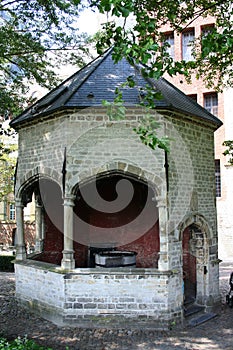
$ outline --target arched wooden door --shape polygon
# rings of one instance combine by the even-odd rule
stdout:
[[[184,290],[184,302],[186,303],[190,302],[195,301],[197,292],[197,288],[196,267],[196,259],[195,242],[192,236],[192,231],[191,227],[188,227],[184,230],[183,235],[182,245],[183,251],[183,268]]]

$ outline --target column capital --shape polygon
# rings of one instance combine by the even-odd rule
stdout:
[[[76,196],[71,194],[67,195],[65,194],[63,198],[63,205],[68,206],[72,206],[73,208],[74,204],[74,203]]]
[[[42,201],[41,196],[37,195],[35,197],[35,203],[36,207],[43,207],[43,205]]]
[[[168,205],[167,201],[167,197],[163,197],[159,196],[156,198],[157,203],[157,207],[167,207],[167,203]]]
[[[15,201],[15,205],[16,207],[20,207],[24,208],[24,204],[21,198],[16,198]]]

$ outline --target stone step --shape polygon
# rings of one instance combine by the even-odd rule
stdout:
[[[204,311],[204,307],[199,305],[193,304],[191,304],[187,306],[184,311],[184,316],[187,317],[191,316],[191,315],[199,313]]]
[[[187,305],[194,304],[195,300],[195,298],[190,296],[186,296],[184,301],[184,305],[187,307],[189,306]]]
[[[214,318],[218,315],[217,314],[209,312],[210,313],[203,313],[203,314],[191,319],[188,321],[188,325],[191,327],[197,326]]]

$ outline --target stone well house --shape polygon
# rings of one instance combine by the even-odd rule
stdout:
[[[183,286],[186,297],[207,308],[219,302],[219,283],[214,171],[214,131],[222,124],[219,120],[164,79],[156,81],[142,77],[140,66],[131,66],[125,59],[114,65],[110,50],[72,76],[12,121],[11,125],[19,132],[19,155],[15,190],[18,244],[15,265],[17,297],[40,312],[44,316],[59,324],[95,323],[95,325],[111,322],[136,325],[146,324],[153,327],[166,327],[172,322],[181,323],[183,319]],[[150,116],[160,123],[159,135],[170,137],[170,153],[158,148],[154,150],[143,144],[134,130],[148,114],[147,110],[139,105],[146,85],[150,86],[154,91],[162,93],[163,98],[155,101],[156,107],[150,110]],[[26,256],[23,230],[24,208],[32,199],[33,194],[36,199],[36,254]],[[110,119],[102,100],[113,101],[115,88],[120,86],[129,75],[134,76],[136,83],[134,88],[123,87],[123,96],[126,109],[124,120]]]

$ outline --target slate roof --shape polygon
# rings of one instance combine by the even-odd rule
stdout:
[[[94,60],[63,82],[56,88],[54,89],[27,109],[21,114],[11,121],[11,126],[15,128],[20,128],[20,125],[28,121],[35,122],[41,117],[51,114],[58,110],[83,108],[101,106],[103,100],[113,101],[115,88],[125,82],[128,76],[133,75],[137,85],[133,88],[124,88],[123,93],[124,102],[126,106],[134,106],[139,104],[140,100],[140,88],[144,88],[147,84],[163,95],[162,99],[155,100],[156,109],[166,111],[176,111],[191,116],[195,116],[208,121],[214,124],[216,128],[222,125],[221,121],[191,99],[173,85],[163,78],[156,80],[148,78],[144,78],[141,73],[142,66],[133,66],[129,64],[127,60],[123,59],[116,64],[112,61],[111,49]]]

